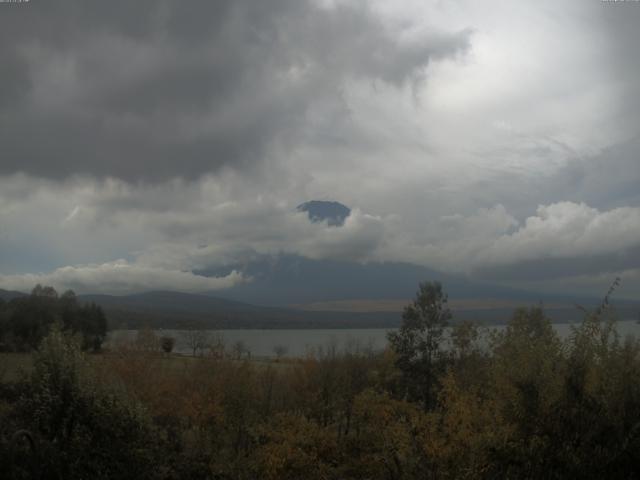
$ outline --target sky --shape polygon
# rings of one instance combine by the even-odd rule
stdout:
[[[232,0],[34,1],[0,4],[0,288],[30,290],[37,282],[83,293],[125,293],[161,289],[197,292],[223,289],[252,280],[240,268],[218,278],[196,273],[278,254],[360,262],[404,262],[529,290],[601,295],[617,276],[622,277],[621,297],[640,299],[640,35],[640,3],[591,0],[548,1],[398,0]],[[342,228],[309,221],[295,206],[312,199],[339,201],[353,209]]]

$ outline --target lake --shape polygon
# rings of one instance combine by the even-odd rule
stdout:
[[[341,352],[347,347],[371,348],[375,350],[383,350],[387,343],[386,336],[388,332],[395,329],[267,329],[212,330],[207,332],[211,339],[221,338],[228,349],[238,342],[242,342],[253,356],[264,357],[274,357],[276,347],[284,347],[287,356],[300,357],[308,353],[334,346]],[[192,353],[185,338],[185,330],[156,330],[157,336],[169,336],[176,339],[174,352],[188,354]],[[106,346],[134,340],[137,334],[137,330],[116,330],[109,332]],[[622,338],[628,335],[640,336],[640,325],[634,320],[617,321],[617,330]],[[553,324],[562,338],[566,338],[571,332],[571,324]],[[490,329],[503,329],[505,326],[481,327],[481,331],[485,338]]]

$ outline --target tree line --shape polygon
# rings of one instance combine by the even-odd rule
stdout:
[[[9,301],[0,300],[0,351],[27,351],[36,349],[55,323],[59,323],[63,331],[67,331],[80,337],[82,349],[96,351],[100,349],[106,337],[107,331],[107,321],[102,308],[94,303],[80,303],[72,290],[68,290],[61,295],[52,287],[37,285],[31,292],[31,294],[14,298]]]
[[[477,327],[469,322],[452,325],[446,295],[438,282],[422,284],[414,301],[404,310],[402,328],[390,334],[388,348],[379,353],[356,345],[342,352],[330,346],[301,359],[264,363],[213,356],[193,358],[167,356],[131,346],[86,358],[79,340],[56,327],[42,340],[29,376],[0,388],[0,425],[5,439],[0,448],[0,463],[12,456],[11,471],[16,477],[34,475],[30,465],[37,465],[40,478],[185,479],[491,479],[638,478],[640,471],[640,343],[636,337],[621,338],[616,329],[615,315],[607,297],[600,308],[588,313],[568,338],[561,340],[541,306],[517,309],[505,329],[491,333],[487,344],[481,342]],[[22,430],[34,435],[35,448],[23,440],[11,441],[11,433]]]

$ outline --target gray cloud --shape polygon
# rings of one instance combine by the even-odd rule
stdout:
[[[351,78],[382,82],[398,86],[418,81],[431,59],[455,56],[468,46],[469,32],[436,33],[409,41],[402,40],[364,3],[323,8],[311,1],[285,0],[252,1],[138,2],[83,2],[66,0],[55,4],[35,3],[10,10],[0,18],[0,60],[3,65],[3,88],[0,94],[0,141],[4,147],[0,173],[24,172],[34,175],[60,178],[79,173],[154,181],[177,176],[193,178],[227,164],[241,169],[263,161],[275,145],[293,145],[308,119],[309,112],[332,104],[341,105],[342,84]]]

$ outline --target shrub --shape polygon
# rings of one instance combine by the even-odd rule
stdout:
[[[175,344],[175,338],[166,336],[164,336],[160,338],[160,345],[163,351],[167,354],[171,353],[173,351]]]
[[[79,341],[54,326],[35,356],[34,367],[25,393],[17,404],[18,417],[38,438],[40,457],[44,472],[57,472],[61,478],[70,479],[90,478],[99,479],[150,478],[154,470],[155,435],[144,411],[138,404],[98,380],[94,374],[86,356],[81,352]]]

